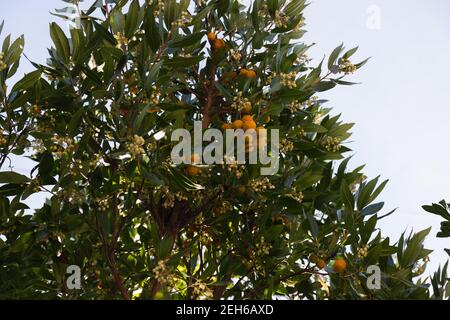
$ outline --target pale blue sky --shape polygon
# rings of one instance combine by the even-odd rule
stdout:
[[[403,230],[417,230],[433,226],[432,234],[427,241],[428,247],[435,250],[431,257],[430,271],[447,259],[442,249],[450,246],[447,240],[434,237],[439,228],[440,219],[422,211],[421,206],[445,198],[450,201],[450,173],[448,140],[449,136],[448,125],[450,117],[450,91],[447,83],[450,67],[448,60],[450,56],[450,2],[445,0],[383,0],[374,1],[358,0],[314,0],[306,10],[307,33],[304,40],[309,43],[317,43],[310,52],[315,64],[326,54],[343,41],[348,48],[359,45],[361,49],[356,56],[359,61],[371,55],[373,59],[351,79],[362,84],[351,87],[340,87],[320,96],[330,99],[329,106],[334,108],[334,113],[342,113],[345,121],[356,123],[350,147],[355,151],[351,165],[367,164],[364,171],[369,178],[380,174],[390,182],[380,198],[386,202],[385,210],[398,207],[397,213],[380,224],[384,233],[397,240]],[[46,49],[51,44],[48,32],[48,23],[60,19],[50,16],[49,11],[66,6],[61,0],[43,0],[39,1],[21,0],[9,1],[1,0],[0,20],[5,19],[5,33],[16,35],[25,34],[26,43],[25,52],[30,59],[43,63],[47,54]],[[367,20],[374,17],[366,12],[371,6],[380,10],[380,29],[367,28]],[[21,73],[31,70],[30,64],[23,59]],[[25,169],[26,165],[22,162],[15,162],[16,168]]]

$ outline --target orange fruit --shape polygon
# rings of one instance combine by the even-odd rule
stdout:
[[[248,70],[244,68],[242,68],[239,72],[240,75],[247,76],[248,72]]]
[[[318,259],[317,263],[316,261],[316,265],[319,269],[323,269],[324,268],[326,264],[324,260],[322,259]]]
[[[213,32],[208,32],[207,37],[209,41],[214,41],[216,38],[216,34]]]
[[[242,117],[242,121],[246,122],[247,121],[253,121],[253,116],[249,115],[245,115]]]
[[[246,193],[246,187],[242,185],[239,186],[235,189],[239,192],[237,193],[244,194]]]
[[[253,70],[248,70],[247,73],[247,77],[251,79],[255,78],[256,76],[256,72]]]
[[[200,173],[200,169],[194,166],[188,166],[186,170],[187,174],[190,176],[196,176]]]
[[[255,122],[253,121],[244,121],[243,128],[244,130],[255,129],[256,129],[256,125],[257,126]]]
[[[342,273],[346,270],[347,266],[347,265],[346,261],[342,258],[337,258],[334,263],[333,270],[334,272],[338,273]]]
[[[232,129],[232,125],[227,123],[223,123],[225,124],[222,124],[221,128],[224,130],[228,129]]]
[[[311,256],[310,254],[309,261],[316,264],[319,260],[319,257],[316,255],[312,254]]]
[[[220,49],[224,47],[225,45],[225,44],[224,40],[216,38],[213,42],[213,45],[215,49]]]
[[[244,123],[243,122],[242,120],[235,120],[232,125],[234,129],[240,129],[242,128]]]

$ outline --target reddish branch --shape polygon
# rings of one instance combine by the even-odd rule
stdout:
[[[207,95],[206,104],[202,114],[204,116],[203,117],[202,125],[203,129],[209,128],[208,127],[211,121],[212,108],[215,96],[216,96],[215,85],[215,80],[217,68],[217,66],[214,58],[215,54],[213,52],[213,56],[211,60],[211,70],[209,82],[207,86],[206,85],[207,91]]]

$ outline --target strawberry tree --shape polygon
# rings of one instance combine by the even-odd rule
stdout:
[[[422,247],[428,229],[394,243],[377,229],[377,222],[393,213],[382,213],[384,203],[375,200],[386,185],[378,179],[368,180],[361,171],[363,166],[349,170],[350,150],[346,144],[353,124],[343,122],[320,97],[320,93],[341,85],[352,85],[345,78],[359,69],[367,61],[353,62],[357,48],[347,50],[341,44],[321,64],[313,66],[307,55],[310,46],[301,41],[304,32],[304,0],[254,0],[248,7],[234,0],[206,1],[96,1],[88,8],[73,0],[72,4],[78,8],[77,26],[67,30],[55,23],[50,24],[50,35],[53,42],[46,65],[33,63],[35,69],[12,87],[7,97],[4,82],[17,66],[21,45],[6,45],[0,77],[2,100],[1,116],[3,159],[7,159],[9,152],[22,153],[28,142],[27,156],[36,162],[28,177],[5,169],[0,173],[1,241],[0,297],[15,298],[112,299],[269,299],[277,297],[319,299],[427,298],[429,294],[426,284],[415,278],[430,251]],[[217,129],[220,133],[232,129],[257,130],[256,142],[249,138],[245,146],[247,151],[270,144],[270,137],[259,133],[272,130],[279,131],[278,171],[272,175],[261,175],[261,164],[220,163],[209,165],[200,162],[201,154],[192,154],[192,164],[174,165],[170,154],[176,143],[170,136],[177,128],[193,132],[196,121],[200,121],[203,130]],[[46,203],[30,213],[23,201],[36,192],[46,192]],[[73,289],[68,284],[67,267],[76,265],[81,269],[81,288]],[[379,288],[369,287],[369,266],[378,266],[381,272]],[[58,13],[65,20],[74,18]]]

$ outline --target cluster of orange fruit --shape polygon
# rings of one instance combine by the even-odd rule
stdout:
[[[250,69],[242,68],[239,73],[242,76],[244,76],[250,79],[254,79],[256,77],[256,73],[255,71]]]
[[[347,264],[344,258],[339,257],[335,259],[333,267],[333,271],[337,273],[342,273],[346,270],[347,266]],[[322,259],[315,255],[311,255],[309,259],[311,262],[315,264],[318,269],[322,269],[326,267],[326,262]]]
[[[231,123],[225,123],[221,126],[223,130],[230,129],[243,129],[244,131],[252,129],[256,131],[257,135],[257,144],[260,148],[265,146],[267,142],[267,134],[266,129],[262,126],[257,127],[257,125],[255,121],[251,115],[244,115],[241,119],[237,119]],[[247,152],[251,152],[253,150],[253,146],[254,136],[246,132],[244,136],[245,140],[245,148]]]
[[[241,129],[246,130],[253,129],[257,129],[257,125],[253,118],[253,116],[249,115],[245,115],[240,119],[234,120],[232,124],[226,123],[222,125],[222,129]]]
[[[216,33],[211,31],[207,35],[208,40],[209,40],[214,48],[218,50],[219,49],[223,48],[225,45],[225,43],[223,39],[218,38]]]
[[[219,38],[215,32],[211,31],[207,33],[207,37],[209,41],[216,50],[222,49],[225,45],[225,43],[223,39]],[[239,70],[239,75],[244,76],[250,79],[254,79],[256,77],[256,73],[255,71],[250,69],[243,68]],[[235,76],[234,74],[233,77]]]

